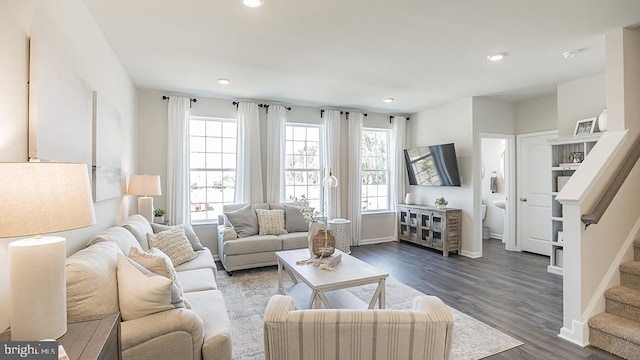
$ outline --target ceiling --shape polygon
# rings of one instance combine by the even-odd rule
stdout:
[[[491,96],[514,101],[553,92],[556,84],[603,72],[605,60],[605,32],[640,24],[640,0],[271,0],[258,8],[247,8],[238,0],[84,0],[136,87],[214,98],[249,99],[293,105],[343,108],[385,113],[411,113],[439,104],[470,96]],[[507,51],[507,57],[500,63],[488,62],[487,55]],[[561,53],[574,49],[583,50],[577,57],[565,59]],[[231,85],[219,85],[217,78],[230,78]],[[381,100],[390,96],[396,100],[388,105]]]

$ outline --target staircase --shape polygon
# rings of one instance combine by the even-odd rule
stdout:
[[[599,314],[591,318],[588,323],[590,330],[590,345],[604,350],[625,359],[640,359],[640,238],[634,242],[634,260],[620,265],[620,277],[621,285],[610,288],[605,293],[606,304],[604,313]]]

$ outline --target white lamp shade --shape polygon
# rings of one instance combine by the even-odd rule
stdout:
[[[11,237],[50,233],[85,227],[95,223],[91,187],[88,175],[87,164],[59,163],[0,163],[0,215],[0,237]]]
[[[132,175],[129,180],[128,193],[130,195],[155,196],[161,195],[161,190],[160,175]]]

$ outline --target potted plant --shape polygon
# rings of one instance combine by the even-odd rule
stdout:
[[[159,208],[154,210],[154,222],[157,223],[163,223],[165,222],[164,215],[166,214],[166,210],[164,209]]]
[[[440,197],[435,200],[435,205],[437,205],[438,209],[444,209],[448,203],[444,197]]]

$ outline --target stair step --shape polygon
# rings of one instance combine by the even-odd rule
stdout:
[[[611,314],[605,313],[601,313],[589,319],[588,324],[590,328],[590,345],[604,350],[625,359],[640,359],[640,323]]]
[[[605,291],[606,307],[606,312],[615,315],[636,321],[640,321],[640,290],[631,288],[624,286],[616,286]]]
[[[620,279],[621,285],[640,290],[640,261],[632,261],[621,264],[619,268],[620,272]]]

